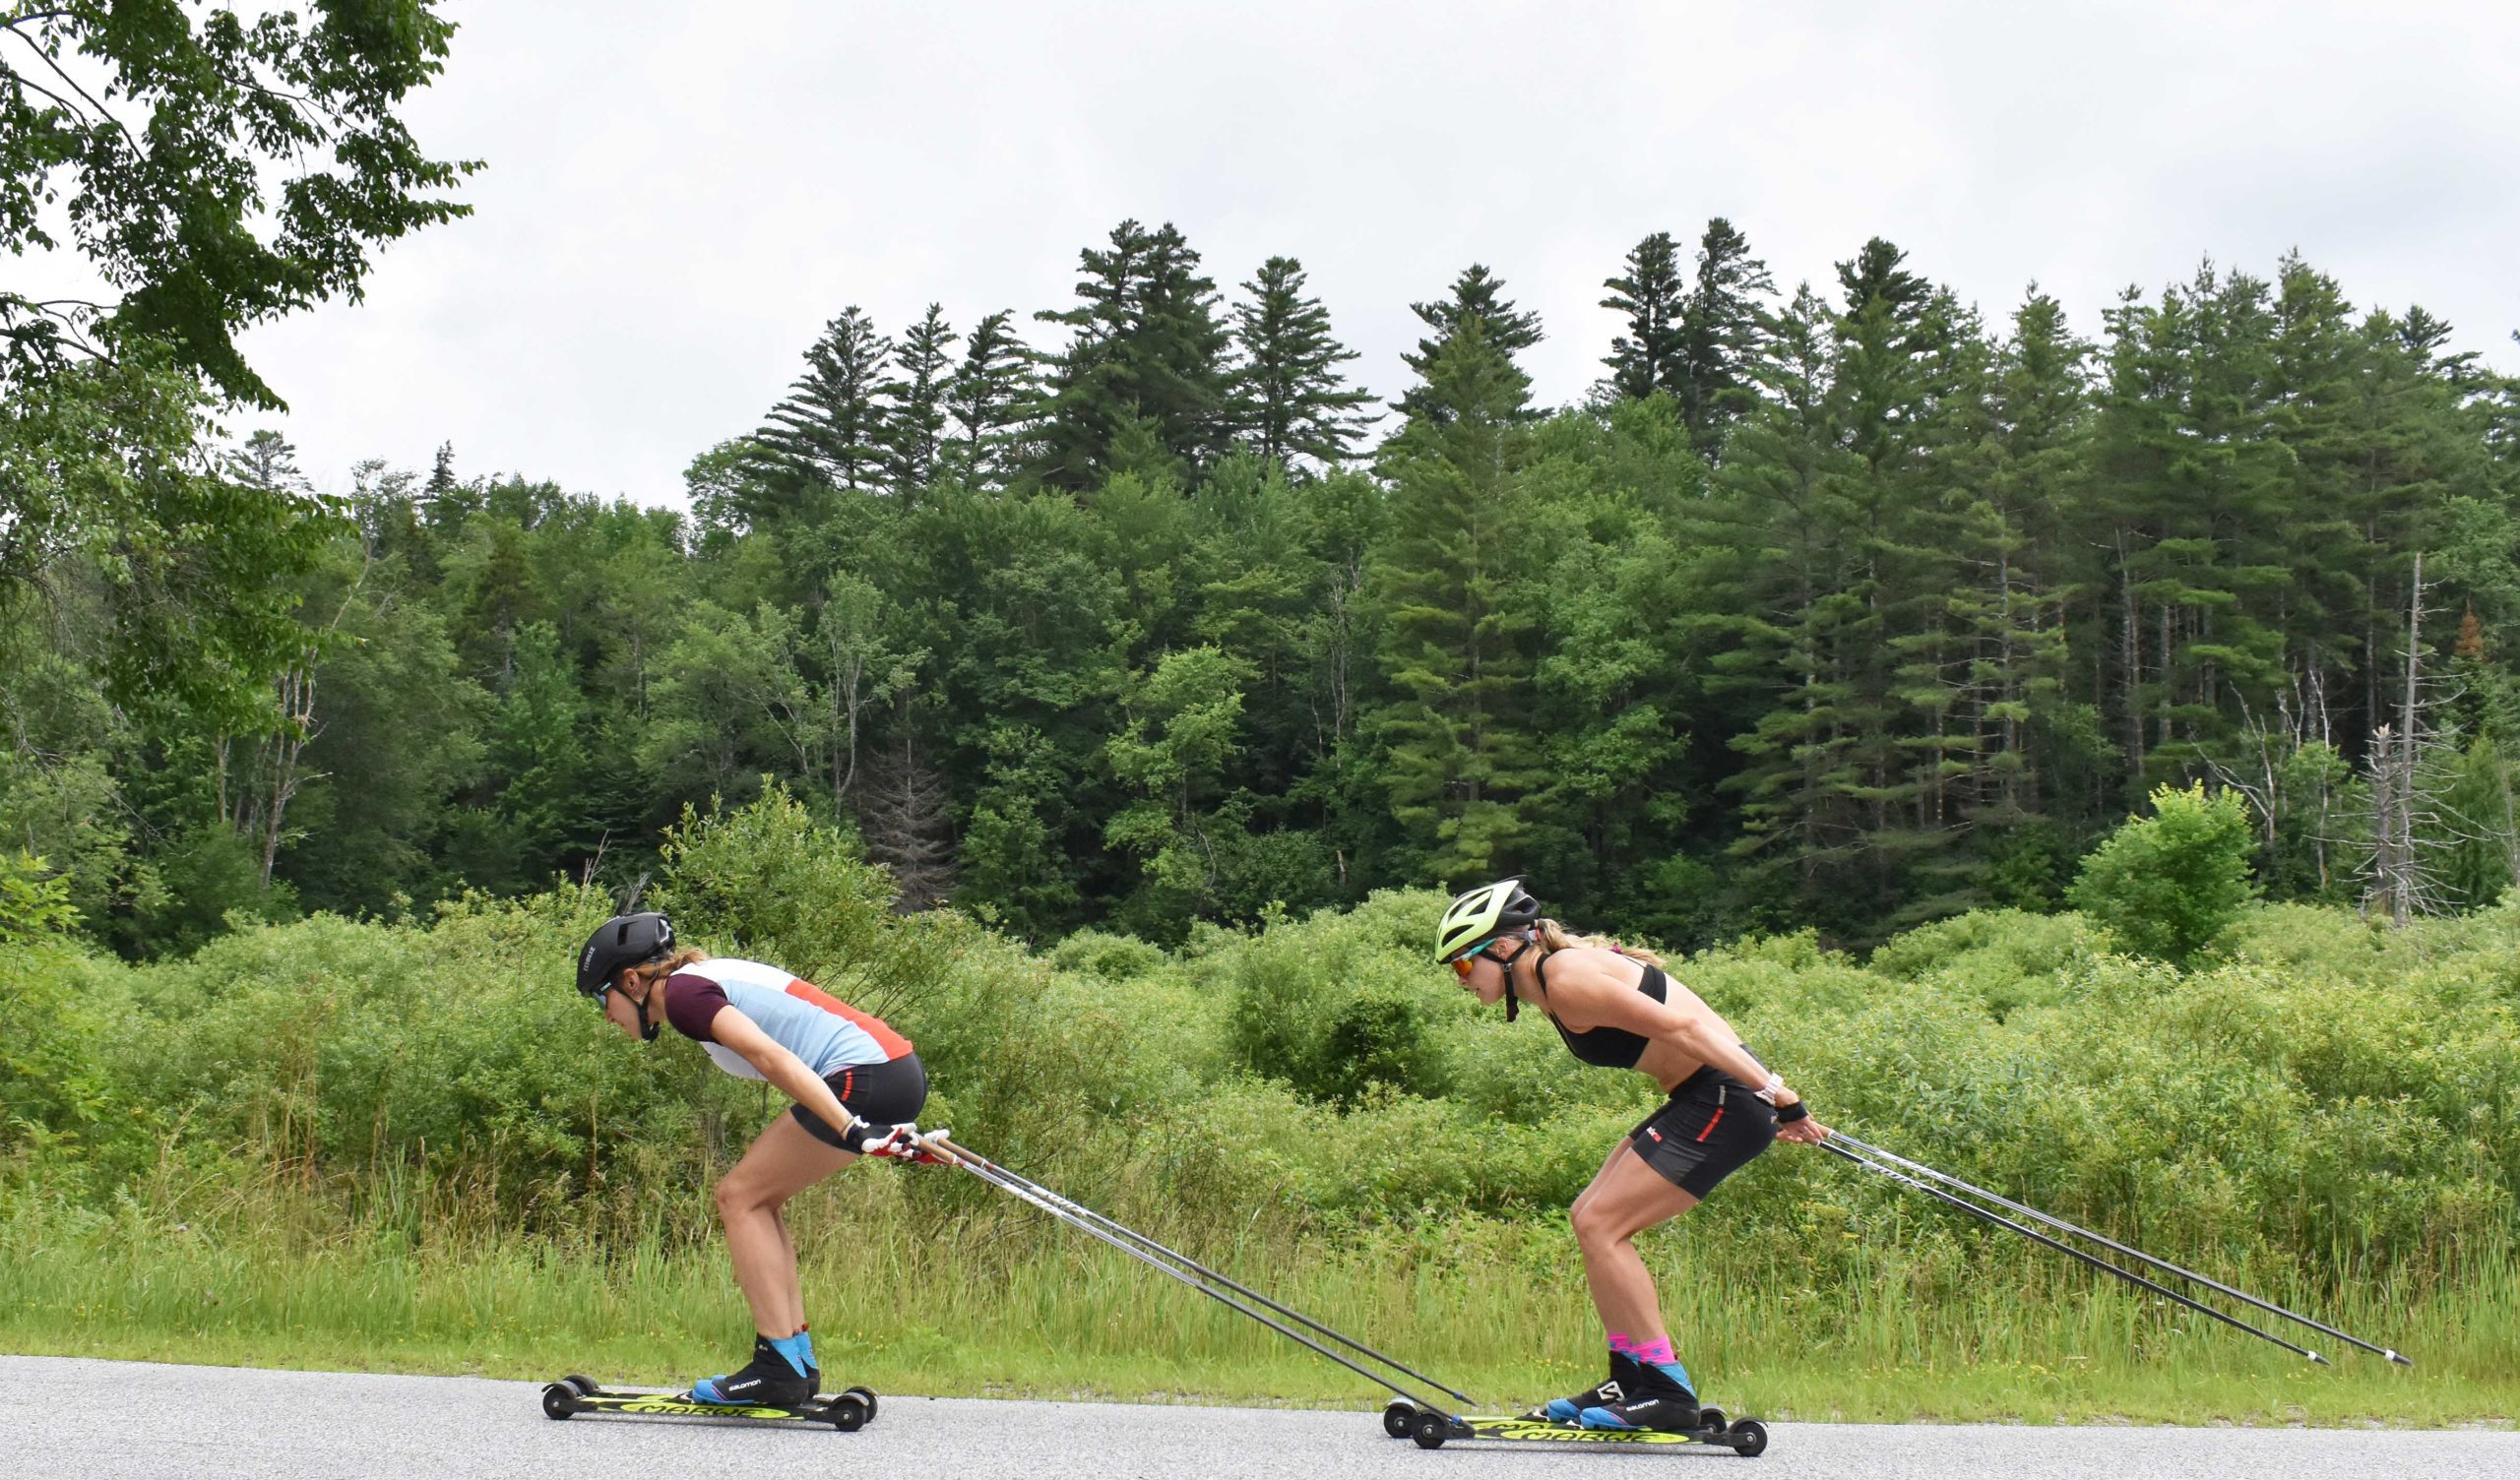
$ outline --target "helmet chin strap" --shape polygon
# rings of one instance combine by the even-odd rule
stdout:
[[[1518,935],[1512,938],[1518,942],[1518,948],[1511,957],[1500,958],[1499,963],[1504,977],[1506,988],[1504,996],[1506,1018],[1509,1023],[1517,1021],[1520,1000],[1512,981],[1513,966],[1532,946],[1532,939],[1527,935]]]
[[[640,1035],[643,1041],[652,1042],[657,1039],[662,1027],[662,1022],[652,1021],[650,1018],[649,1004],[657,993],[657,984],[652,981],[647,984],[647,992],[641,997],[633,1000],[638,1011],[640,1025]]]

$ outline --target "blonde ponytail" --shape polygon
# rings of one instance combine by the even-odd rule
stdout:
[[[1609,939],[1568,931],[1559,921],[1544,918],[1536,922],[1537,937],[1544,956],[1575,947],[1605,950],[1623,956],[1660,967],[1666,963],[1656,953],[1641,947],[1630,947]]]

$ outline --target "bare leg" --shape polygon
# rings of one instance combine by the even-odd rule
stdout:
[[[1642,1342],[1667,1335],[1653,1279],[1632,1240],[1638,1232],[1687,1212],[1700,1200],[1664,1179],[1622,1142],[1571,1208],[1570,1216],[1583,1258],[1589,1290],[1606,1330],[1624,1332]]]
[[[856,1156],[816,1140],[788,1114],[780,1115],[718,1185],[714,1194],[736,1276],[754,1316],[757,1331],[777,1338],[792,1334],[805,1324],[796,1257],[781,1211],[786,1202],[796,1193],[856,1160]]]

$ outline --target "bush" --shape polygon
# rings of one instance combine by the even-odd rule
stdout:
[[[2182,791],[2164,785],[2151,796],[2155,817],[2131,818],[2088,856],[2069,894],[2073,906],[2108,929],[2117,944],[2126,950],[2183,966],[2218,935],[2256,892],[2248,870],[2254,842],[2240,798],[2229,791],[2209,796],[2200,783]]]
[[[2220,939],[2228,958],[2190,971],[2103,951],[2081,919],[1994,911],[1922,926],[1858,962],[1805,933],[1744,941],[1672,967],[1837,1126],[2108,1232],[2275,1286],[2451,1268],[2457,1250],[2505,1248],[2520,1229],[2520,1032],[2519,903],[2376,934],[2341,910],[2241,910]],[[826,963],[844,993],[895,979],[919,985],[900,1018],[935,1077],[927,1122],[1118,1218],[1208,1252],[1257,1241],[1282,1254],[1323,1237],[1409,1238],[1503,1219],[1564,1259],[1562,1208],[1658,1093],[1644,1078],[1578,1065],[1535,1013],[1512,1026],[1460,992],[1424,950],[1442,895],[1399,891],[1248,934],[1205,928],[1172,953],[1107,935],[1075,937],[1045,956],[950,913],[894,917],[883,879],[785,796],[686,822],[661,892],[704,947]],[[565,1237],[712,1237],[707,1186],[780,1103],[669,1036],[647,1046],[612,1032],[568,988],[573,950],[613,901],[574,889],[512,903],[459,900],[420,924],[315,918],[221,937],[188,960],[138,967],[36,946],[0,984],[0,1167],[81,1204],[211,1202],[259,1174],[337,1198],[344,1225],[390,1217],[411,1243],[489,1222]],[[1787,1147],[1759,1159],[1723,1189],[1724,1215],[1678,1237],[1745,1241],[1801,1282],[1865,1278],[1865,1249],[1931,1247],[1936,1278],[1967,1279],[1984,1234],[1839,1162]],[[973,1179],[903,1177],[895,1196],[922,1239],[983,1249],[1019,1215]]]

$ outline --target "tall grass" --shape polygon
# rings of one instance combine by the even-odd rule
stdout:
[[[1981,1250],[1956,1283],[1933,1248],[1868,1247],[1848,1255],[1848,1278],[1814,1286],[1772,1252],[1687,1220],[1646,1238],[1671,1326],[1710,1402],[1784,1417],[1855,1420],[1945,1419],[2456,1423],[2506,1420],[2520,1410],[2520,1262],[2500,1250],[2442,1281],[2400,1270],[2336,1292],[2281,1284],[2260,1293],[2417,1355],[2413,1373],[2341,1351],[2324,1370],[2030,1248]],[[225,1191],[204,1221],[166,1222],[134,1204],[89,1213],[19,1199],[0,1225],[0,1343],[21,1352],[537,1378],[584,1370],[606,1380],[674,1386],[738,1361],[750,1334],[721,1250],[657,1234],[584,1246],[483,1226],[412,1244],[391,1218],[346,1226],[283,1179]],[[831,1376],[895,1391],[1373,1405],[1379,1390],[1143,1265],[1021,1209],[987,1207],[943,1231],[925,1224],[905,1195],[906,1178],[953,1178],[951,1170],[859,1168],[791,1207],[819,1351]],[[1558,1228],[1471,1217],[1444,1229],[1382,1230],[1317,1248],[1200,1249],[1248,1283],[1495,1404],[1525,1404],[1595,1381],[1599,1333]]]

